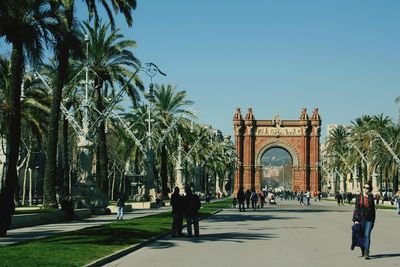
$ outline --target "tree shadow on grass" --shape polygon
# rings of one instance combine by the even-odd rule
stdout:
[[[155,236],[159,235],[159,231],[150,231],[138,228],[137,229],[130,227],[124,228],[121,226],[120,228],[112,227],[95,227],[81,230],[60,235],[56,237],[42,239],[41,242],[50,243],[54,243],[68,245],[80,244],[97,245],[109,245],[113,246],[118,245],[127,245],[127,246],[142,242]],[[167,228],[160,230],[162,232],[168,232]]]

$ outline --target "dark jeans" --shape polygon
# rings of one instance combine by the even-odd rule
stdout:
[[[180,235],[182,234],[182,227],[183,221],[182,223],[183,218],[183,214],[181,213],[173,213],[172,215],[173,219],[172,223],[172,227],[171,231],[173,236]]]
[[[373,222],[371,221],[360,221],[362,228],[364,231],[364,246],[365,250],[369,251],[370,249],[370,237],[373,226]]]
[[[248,201],[246,198],[246,204],[247,208],[249,208],[250,202],[250,198]]]
[[[195,236],[199,236],[199,219],[197,215],[193,216],[187,216],[186,218],[187,226],[188,236],[192,236],[192,223],[194,227],[194,232]]]
[[[241,210],[245,211],[245,208],[244,201],[239,201],[239,211],[243,211]]]

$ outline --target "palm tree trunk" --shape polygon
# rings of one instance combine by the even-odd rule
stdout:
[[[109,199],[114,200],[114,194],[115,184],[116,178],[116,174],[115,161],[113,167],[113,172],[112,185],[111,194],[111,198]]]
[[[399,172],[398,171],[398,167],[395,167],[393,178],[393,194],[395,194],[398,190],[398,176]]]
[[[379,193],[382,197],[383,182],[383,168],[384,167],[380,166],[380,191]]]
[[[30,168],[28,168],[29,176],[29,206],[32,206],[32,199],[33,201],[32,196],[33,196],[32,191],[33,187],[32,189],[32,169]]]
[[[167,197],[169,192],[168,191],[168,156],[166,148],[164,144],[163,143],[161,150],[161,171],[160,169],[161,175],[161,180],[162,194],[165,199]]]
[[[8,107],[6,127],[7,131],[6,140],[6,152],[7,158],[6,163],[7,165],[5,183],[0,192],[0,237],[5,236],[9,227],[11,222],[11,218],[15,208],[14,195],[17,182],[17,164],[19,152],[21,133],[21,118],[20,101],[22,77],[24,65],[23,48],[22,43],[14,43],[13,46],[11,64],[11,76],[12,74],[10,89],[7,93],[6,99],[7,101]]]
[[[58,208],[55,191],[57,171],[57,155],[58,133],[60,114],[60,107],[62,96],[62,90],[64,86],[68,71],[68,49],[65,44],[60,43],[58,47],[59,49],[57,77],[56,85],[53,91],[50,116],[49,122],[47,146],[47,155],[44,182],[44,206],[49,207]]]
[[[22,203],[22,205],[25,205],[26,199],[26,189],[27,177],[29,166],[31,155],[31,146],[28,150],[28,152],[26,160],[26,164],[24,172],[23,185]]]
[[[107,195],[108,188],[108,184],[107,180],[108,174],[108,166],[107,145],[107,141],[105,129],[105,120],[102,120],[97,128],[96,133],[97,140],[96,153],[96,178],[99,186],[103,193]],[[95,87],[96,107],[100,112],[103,112],[103,99],[101,93],[101,89],[103,85],[102,81],[100,79],[96,79]]]
[[[69,160],[68,141],[68,120],[64,114],[63,116],[63,184],[63,188],[62,192],[68,192],[69,194]]]

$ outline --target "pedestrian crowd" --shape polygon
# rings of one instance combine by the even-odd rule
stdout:
[[[314,191],[311,197],[310,191],[300,192],[295,191],[295,192],[288,191],[276,192],[264,190],[257,193],[255,189],[249,190],[248,188],[245,192],[243,187],[240,187],[237,193],[236,197],[234,197],[232,202],[232,206],[234,209],[238,205],[240,212],[245,211],[251,207],[254,210],[264,208],[265,204],[272,205],[276,205],[276,198],[278,197],[282,200],[293,200],[297,198],[300,205],[311,205],[310,201],[313,196],[316,202],[321,200],[321,193]]]

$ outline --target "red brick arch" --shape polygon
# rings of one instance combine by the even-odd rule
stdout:
[[[310,119],[305,108],[302,111],[299,120],[281,120],[277,114],[272,120],[256,120],[250,107],[244,120],[238,107],[233,119],[236,151],[238,156],[238,162],[235,175],[234,190],[236,193],[239,187],[254,189],[258,192],[261,188],[262,168],[261,157],[268,150],[272,148],[284,148],[291,156],[293,161],[292,172],[292,191],[319,191],[320,187],[319,169],[318,165],[320,153],[320,133],[321,119],[317,109],[314,110]]]

